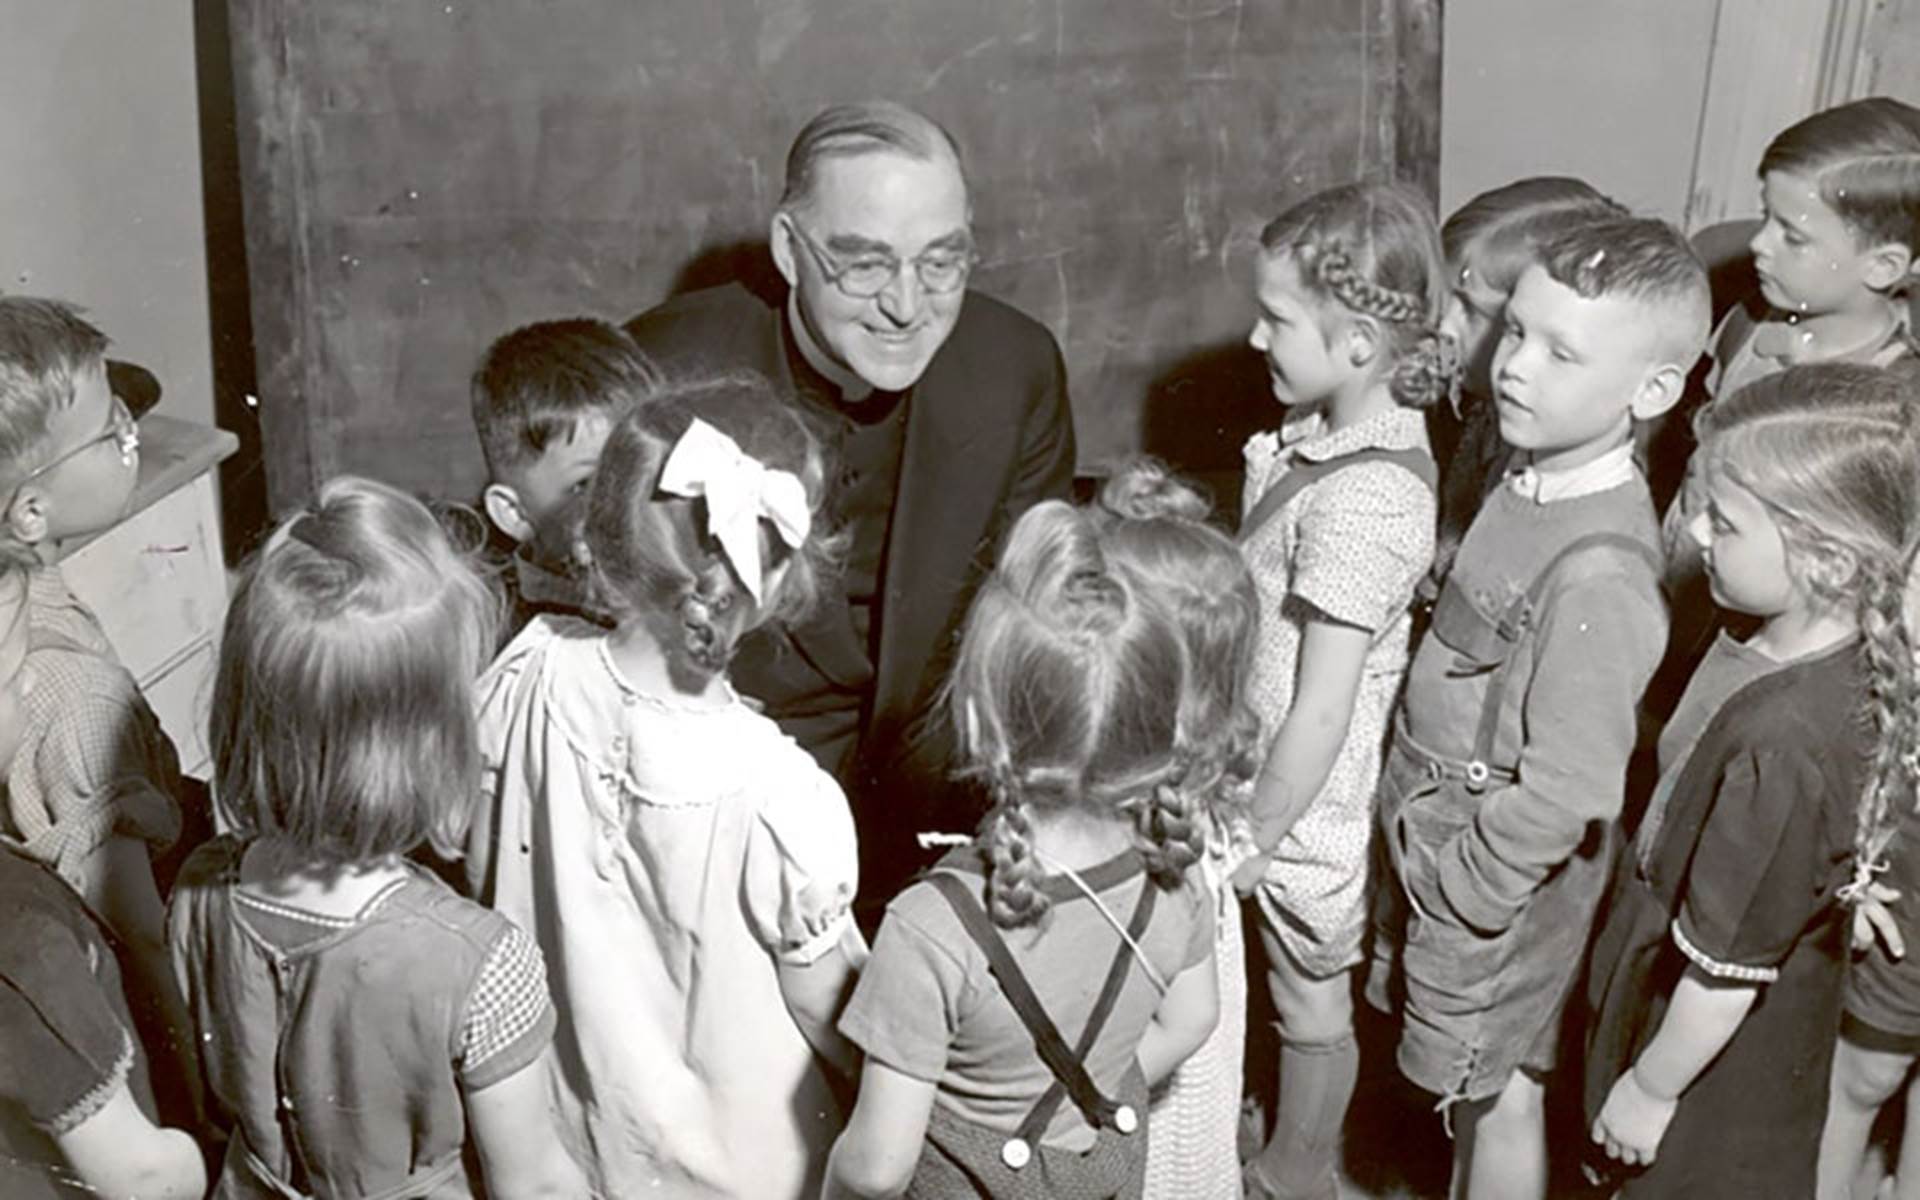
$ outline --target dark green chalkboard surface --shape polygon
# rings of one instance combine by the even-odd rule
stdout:
[[[806,117],[827,102],[885,95],[920,107],[952,128],[967,156],[983,263],[974,286],[1016,303],[1055,331],[1069,361],[1084,469],[1144,446],[1196,466],[1232,464],[1244,429],[1265,418],[1263,375],[1238,348],[1251,317],[1250,250],[1265,219],[1311,189],[1355,178],[1408,178],[1432,190],[1438,142],[1439,0],[230,0],[250,279],[269,485],[276,509],[299,502],[318,479],[350,469],[444,495],[473,495],[483,472],[467,413],[467,374],[488,340],[518,322],[587,312],[620,321],[674,291],[764,268],[762,240],[788,141]]]

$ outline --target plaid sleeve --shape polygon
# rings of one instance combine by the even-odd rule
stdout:
[[[469,1091],[476,1091],[514,1075],[537,1058],[551,1038],[557,1019],[549,998],[543,957],[537,945],[519,926],[509,924],[487,953],[470,997],[461,1037],[460,1080]]]

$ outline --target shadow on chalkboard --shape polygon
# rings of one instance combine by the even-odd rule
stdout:
[[[1149,388],[1142,419],[1142,450],[1167,462],[1174,470],[1206,487],[1214,502],[1216,519],[1229,526],[1236,524],[1240,501],[1242,446],[1250,435],[1279,424],[1263,361],[1241,341],[1214,344],[1180,360],[1155,379]]]
[[[721,244],[704,249],[680,269],[670,289],[670,296],[737,282],[769,303],[778,303],[785,297],[786,285],[773,262],[766,240],[755,239]]]

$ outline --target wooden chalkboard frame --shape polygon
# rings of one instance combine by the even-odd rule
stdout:
[[[364,58],[330,63],[318,38],[326,9],[370,0],[332,0],[319,7],[300,0],[228,0],[251,307],[269,504],[277,513],[304,502],[318,482],[342,469],[403,475],[341,451],[352,415],[338,405],[340,357],[350,352],[331,341],[325,307],[341,302],[326,292],[328,275],[318,257],[338,250],[320,234],[329,215],[316,209],[331,162],[313,117],[338,81],[328,73],[376,70]],[[1385,44],[1368,49],[1375,69],[1364,71],[1366,127],[1357,131],[1364,175],[1401,179],[1437,197],[1442,0],[1224,0],[1229,8],[1275,5],[1293,10],[1363,10],[1370,37]],[[1149,411],[1134,442],[1194,469],[1226,468],[1227,461],[1204,461],[1224,445],[1237,457],[1237,415],[1210,412],[1158,420]],[[1152,384],[1154,391],[1211,395],[1246,381],[1233,341],[1218,339],[1211,347],[1187,346],[1186,362]],[[738,244],[716,244],[672,272],[682,285],[716,263],[740,259]],[[444,4],[450,21],[469,17],[463,10],[487,8],[483,0]],[[445,363],[463,404],[466,362]],[[625,311],[601,312],[615,321],[659,297],[636,296]],[[414,9],[419,0],[379,0],[383,10]],[[1082,433],[1083,467],[1098,468],[1085,454],[1101,442]],[[1189,2],[1175,5],[1196,19],[1215,15]],[[396,477],[395,482],[426,488],[435,480]],[[774,164],[785,146],[773,146],[761,156]],[[437,401],[441,417],[453,402],[451,390]],[[1191,445],[1195,428],[1208,434],[1205,447]],[[1064,338],[1071,373],[1075,367],[1075,345]],[[411,426],[401,420],[392,436],[407,438]],[[964,63],[970,48],[959,46],[952,61]],[[559,5],[577,13],[594,0]],[[1076,408],[1085,399],[1076,375]],[[1011,11],[1016,0],[993,0]],[[707,0],[717,7],[741,0]],[[812,0],[816,8],[841,0]],[[1209,375],[1216,362],[1229,368]]]

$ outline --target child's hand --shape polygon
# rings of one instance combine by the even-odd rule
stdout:
[[[1263,853],[1256,853],[1241,862],[1230,877],[1230,883],[1237,894],[1242,897],[1252,897],[1265,876],[1266,870],[1271,860],[1271,856]]]
[[[1864,953],[1872,950],[1876,937],[1884,943],[1889,956],[1896,961],[1904,957],[1904,940],[1888,906],[1902,896],[1899,891],[1876,882],[1868,883],[1861,898],[1854,906],[1852,917],[1852,943],[1855,951]]]
[[[1677,1107],[1677,1098],[1663,1099],[1650,1094],[1640,1085],[1635,1070],[1629,1069],[1616,1081],[1591,1132],[1592,1141],[1603,1146],[1609,1156],[1629,1165],[1641,1166],[1653,1163],[1659,1145]]]

